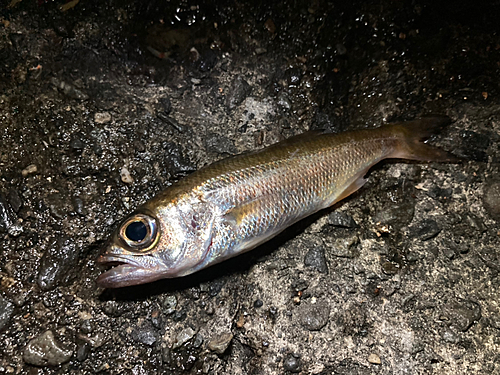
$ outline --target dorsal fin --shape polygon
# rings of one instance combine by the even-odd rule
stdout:
[[[286,139],[278,142],[268,147],[273,147],[277,145],[283,146],[286,145],[291,145],[295,144],[299,142],[303,142],[316,137],[322,134],[324,134],[324,130],[310,130],[303,133],[301,133]]]

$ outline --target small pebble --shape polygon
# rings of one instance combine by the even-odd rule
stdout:
[[[264,24],[264,28],[269,32],[272,34],[274,34],[276,32],[276,28],[275,24],[271,18],[268,18]]]
[[[359,226],[357,224],[351,216],[346,213],[337,211],[335,211],[328,215],[328,224],[329,224],[336,227],[347,228],[355,228]]]
[[[290,100],[286,94],[282,93],[280,93],[280,94],[278,97],[277,104],[285,110],[289,110],[292,108],[292,104],[290,101]]]
[[[7,326],[8,323],[14,311],[14,305],[8,300],[4,298],[0,295],[0,331]]]
[[[17,216],[14,212],[9,204],[3,195],[4,194],[0,194],[0,232],[6,231],[10,236],[15,237],[19,236],[23,231],[23,227],[18,223]]]
[[[436,185],[433,185],[427,192],[426,190],[426,194],[432,198],[437,199],[442,198],[446,199],[450,199],[452,196],[453,190],[450,188],[442,188]]]
[[[146,147],[145,145],[142,141],[138,140],[136,140],[133,142],[133,146],[135,150],[135,151],[143,153],[146,149]]]
[[[105,344],[108,340],[109,338],[106,332],[101,331],[96,333],[92,336],[88,336],[86,339],[93,348],[98,348]]]
[[[72,351],[65,348],[59,343],[55,339],[53,332],[49,330],[30,341],[24,350],[23,357],[24,362],[32,365],[41,366],[56,366],[69,361],[73,353]]]
[[[254,308],[259,308],[263,306],[263,301],[259,299],[258,298],[255,302],[254,300],[254,305],[253,303]]]
[[[132,332],[131,336],[134,341],[141,343],[145,345],[151,346],[158,340],[156,331],[152,325],[150,321],[146,321],[140,326],[135,328]]]
[[[394,205],[377,212],[374,217],[374,222],[381,224],[399,226],[404,225],[408,223],[412,220],[414,213],[414,207],[411,200],[406,204]]]
[[[233,337],[233,333],[227,332],[215,336],[209,341],[207,345],[208,349],[216,353],[221,355],[225,352],[229,345]]]
[[[13,188],[11,188],[8,193],[7,197],[10,204],[15,213],[18,213],[23,204],[22,199],[21,199],[17,190]]]
[[[112,317],[116,317],[120,316],[123,312],[123,310],[122,306],[118,304],[118,302],[111,300],[109,300],[104,303],[102,307],[102,311],[107,315]]]
[[[467,214],[466,217],[466,219],[470,227],[482,233],[486,232],[487,229],[482,220],[478,217],[472,214]]]
[[[78,151],[84,150],[85,144],[80,133],[76,133],[71,136],[71,137],[69,145],[71,149]]]
[[[449,329],[445,329],[445,330],[441,335],[444,341],[454,344],[458,342],[459,340],[459,339],[456,333]]]
[[[205,309],[206,314],[209,315],[209,316],[214,314],[215,312],[215,310],[212,304],[211,303],[207,304],[207,305]]]
[[[103,149],[101,145],[96,143],[92,146],[93,153],[94,152],[97,156],[101,156],[103,153]]]
[[[94,121],[98,124],[102,124],[110,122],[112,118],[111,114],[108,112],[99,112],[94,114]]]
[[[162,311],[167,315],[174,313],[177,305],[177,300],[175,296],[171,295],[164,297],[164,298],[162,302]]]
[[[240,76],[237,76],[233,81],[226,96],[226,105],[228,109],[233,109],[243,102],[250,93],[252,89],[250,85]]]
[[[416,252],[412,251],[411,251],[406,254],[406,261],[410,263],[413,263],[423,258],[424,257],[420,254]]]
[[[451,323],[452,326],[463,332],[465,332],[475,323],[480,320],[482,316],[480,306],[472,302],[468,301],[464,301],[460,303],[455,303],[451,304],[446,307],[446,315]]]
[[[90,344],[82,341],[77,345],[77,349],[76,358],[79,362],[83,362],[86,358],[87,360],[88,355],[90,352]]]
[[[307,289],[309,285],[308,282],[300,278],[296,278],[298,279],[293,280],[291,286],[292,290],[295,292],[299,292],[303,291]]]
[[[163,321],[161,313],[160,315],[160,310],[156,309],[151,312],[151,322],[156,329],[161,329],[163,326]]]
[[[88,334],[92,333],[93,329],[92,325],[90,321],[91,320],[83,320],[79,328],[81,332],[85,334]]]
[[[72,203],[74,211],[80,215],[83,216],[85,216],[88,212],[85,207],[84,204],[83,200],[79,197],[78,196],[74,196],[72,199]]]
[[[387,275],[395,275],[400,270],[400,266],[398,263],[390,261],[386,261],[381,264],[382,271]]]
[[[297,373],[300,372],[301,366],[301,362],[299,357],[295,355],[291,354],[289,354],[284,358],[283,362],[283,366],[285,370],[293,373]]]
[[[490,216],[500,222],[500,181],[491,181],[486,184],[484,189],[483,204],[486,210]]]
[[[245,322],[245,314],[241,313],[240,313],[238,318],[236,322],[236,327],[238,328],[242,328],[244,326]]]
[[[200,333],[196,334],[194,341],[192,345],[193,347],[198,348],[202,345],[203,341],[203,337]]]
[[[186,319],[187,315],[185,311],[183,310],[177,310],[173,313],[172,318],[173,320],[177,322],[182,321],[185,319]]]
[[[455,258],[457,254],[454,249],[447,246],[443,248],[442,249],[443,255],[450,260]]]
[[[173,349],[175,349],[180,347],[193,338],[196,333],[197,332],[192,329],[193,328],[187,327],[177,334],[176,339],[173,345]]]
[[[120,172],[121,181],[127,184],[131,184],[135,181],[134,180],[129,171],[125,166],[123,166]]]
[[[388,226],[394,226],[395,228],[399,228],[411,222],[414,215],[415,206],[414,187],[409,184],[404,184],[403,182],[399,181],[397,185],[384,187],[384,192],[379,198],[375,205],[379,206],[373,218],[373,222]]]
[[[426,219],[422,221],[409,228],[410,236],[418,238],[423,241],[426,241],[435,237],[439,234],[441,230],[436,221],[432,219]]]
[[[11,42],[13,47],[17,52],[21,52],[25,45],[23,42],[24,40],[23,34],[19,33],[10,33],[9,38],[10,42]],[[6,25],[5,25],[6,27],[8,26]]]
[[[49,209],[52,216],[58,220],[63,220],[66,216],[68,212],[72,209],[68,202],[70,198],[61,193],[54,193],[47,196],[44,200],[45,204]]]
[[[169,97],[164,97],[160,98],[158,103],[161,108],[159,108],[165,115],[169,115],[171,113],[172,109],[172,105],[171,101]]]
[[[66,81],[61,81],[54,77],[53,76],[50,80],[51,84],[58,88],[63,94],[73,99],[82,100],[86,100],[89,98],[88,95],[71,84],[64,82]]]
[[[314,304],[301,304],[297,312],[299,316],[300,322],[303,327],[310,331],[317,331],[324,327],[327,323],[329,319],[330,311],[329,305],[325,302],[318,302]]]
[[[325,255],[325,249],[321,246],[315,247],[309,250],[304,259],[304,265],[316,269],[318,272],[328,274],[328,266],[327,261]]]
[[[301,80],[302,73],[301,69],[297,68],[288,68],[284,73],[284,77],[288,86],[292,86],[290,87],[297,86],[300,82],[300,78]]]
[[[344,238],[338,238],[330,245],[329,252],[338,257],[351,258],[355,258],[358,254],[357,244],[359,243],[359,238],[355,235]]]
[[[212,280],[209,285],[209,294],[211,297],[215,297],[216,296],[220,293],[222,289],[225,284],[225,280],[222,278],[217,278],[219,279]]]
[[[368,360],[369,363],[380,365],[381,364],[381,360],[379,356],[376,354],[373,353],[369,355]]]
[[[177,131],[180,133],[185,133],[188,128],[182,125],[172,117],[162,112],[161,112],[159,113],[158,114],[158,118],[175,129]]]
[[[38,273],[37,282],[40,288],[44,291],[51,290],[64,280],[69,271],[72,270],[78,260],[80,249],[76,246],[74,240],[71,238],[62,236],[53,240],[44,254],[41,259]]]
[[[26,291],[22,291],[12,296],[12,301],[16,307],[21,307],[27,302],[28,298],[28,294]]]
[[[36,173],[37,171],[37,166],[35,164],[31,164],[21,171],[21,173],[23,177],[27,177],[30,174]]]
[[[271,306],[268,311],[268,314],[270,318],[274,320],[274,318],[275,320],[278,313],[278,309],[276,307],[272,306]]]
[[[165,169],[173,174],[177,174],[180,172],[191,172],[196,169],[195,165],[191,163],[189,159],[183,155],[181,148],[177,144],[170,142],[165,142],[161,144],[164,151],[164,156],[166,163]]]

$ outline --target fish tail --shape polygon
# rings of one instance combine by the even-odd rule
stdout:
[[[422,142],[442,130],[446,126],[451,123],[451,119],[446,116],[430,116],[420,118],[412,121],[388,125],[394,129],[390,129],[400,135],[400,140],[389,157],[420,161],[457,163],[462,160],[448,152]]]

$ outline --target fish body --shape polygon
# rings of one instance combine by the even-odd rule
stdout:
[[[105,265],[117,265],[101,275],[97,281],[100,286],[111,288],[145,283],[164,278],[185,276],[254,248],[273,237],[295,222],[332,205],[356,191],[367,181],[363,177],[371,167],[383,159],[398,158],[425,161],[455,162],[456,158],[444,151],[421,142],[449,122],[447,117],[429,117],[410,122],[383,126],[379,128],[334,134],[309,133],[296,136],[258,151],[225,159],[203,168],[174,184],[140,207],[127,219],[113,235],[98,262]]]

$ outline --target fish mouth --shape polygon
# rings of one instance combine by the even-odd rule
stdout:
[[[99,265],[111,268],[104,272],[97,278],[96,282],[99,287],[106,288],[118,288],[152,282],[164,277],[158,267],[148,264],[147,267],[129,258],[115,255],[102,255],[96,260]]]

